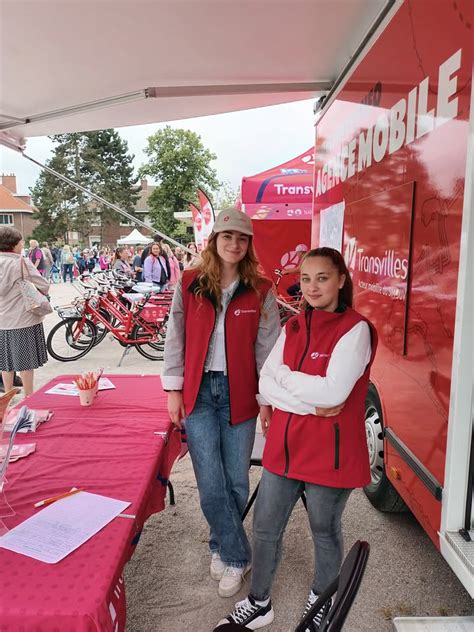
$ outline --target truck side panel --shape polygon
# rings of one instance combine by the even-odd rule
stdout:
[[[317,125],[314,213],[312,244],[317,245],[330,234],[331,209],[343,207],[343,251],[353,276],[356,308],[369,317],[378,329],[380,342],[372,377],[382,403],[385,427],[393,433],[393,440],[385,443],[384,463],[392,482],[438,547],[441,505],[434,490],[443,488],[456,296],[470,101],[472,52],[472,3],[468,0],[458,2],[415,0],[403,4]],[[401,444],[418,460],[431,485],[427,485],[399,449]]]

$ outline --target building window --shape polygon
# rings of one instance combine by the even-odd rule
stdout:
[[[0,225],[12,225],[14,224],[13,219],[13,215],[11,214],[0,214]]]

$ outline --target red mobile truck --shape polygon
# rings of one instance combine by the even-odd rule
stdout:
[[[354,280],[355,306],[377,326],[380,342],[367,401],[366,425],[373,480],[364,492],[379,510],[398,511],[407,504],[469,592],[474,597],[473,422],[473,239],[473,99],[472,82],[474,7],[472,0],[410,0],[399,5],[362,53],[352,74],[327,97],[316,117],[315,170],[312,245],[334,245],[342,250]]]

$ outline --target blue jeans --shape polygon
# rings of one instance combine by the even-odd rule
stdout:
[[[324,590],[338,575],[343,555],[343,541],[341,527],[341,517],[347,501],[352,489],[325,487],[276,475],[264,469],[260,484],[255,506],[253,532],[253,567],[250,593],[259,600],[269,598],[275,572],[281,556],[283,534],[293,509],[304,489],[306,494],[308,514],[314,546],[315,566],[312,588],[316,594],[321,594]]]
[[[212,552],[219,552],[222,560],[227,566],[244,567],[251,561],[251,549],[242,522],[241,517],[247,502],[249,490],[249,466],[255,435],[256,417],[234,426],[230,425],[229,391],[227,376],[222,372],[211,371],[203,375],[195,407],[185,422],[189,452],[191,457],[199,491],[201,508],[210,527],[210,536],[209,547]]]
[[[73,281],[73,265],[75,264],[63,264],[63,280],[64,284],[68,275],[72,284]]]

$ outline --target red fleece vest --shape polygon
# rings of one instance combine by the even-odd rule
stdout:
[[[227,373],[229,385],[231,425],[235,425],[257,416],[259,409],[256,399],[258,384],[255,355],[255,348],[261,312],[261,308],[272,282],[262,279],[259,285],[260,295],[240,282],[227,308],[225,319],[225,340]],[[214,298],[210,296],[196,297],[195,292],[197,285],[197,272],[192,270],[183,272],[182,285],[185,325],[185,349],[183,397],[186,415],[190,414],[194,408],[202,379],[206,357],[217,316]]]
[[[342,312],[330,312],[311,310],[302,313],[288,321],[286,328],[286,340],[284,350],[284,362],[291,370],[324,377],[333,350],[340,338],[362,320],[367,322],[371,331],[371,360],[365,371],[352,390],[341,413],[337,417],[304,416],[276,410],[273,415],[263,457],[263,467],[274,473],[307,482],[331,487],[346,488],[362,487],[370,482],[370,468],[365,429],[365,401],[369,381],[370,367],[373,361],[377,345],[377,335],[374,327],[369,321],[349,307]]]

